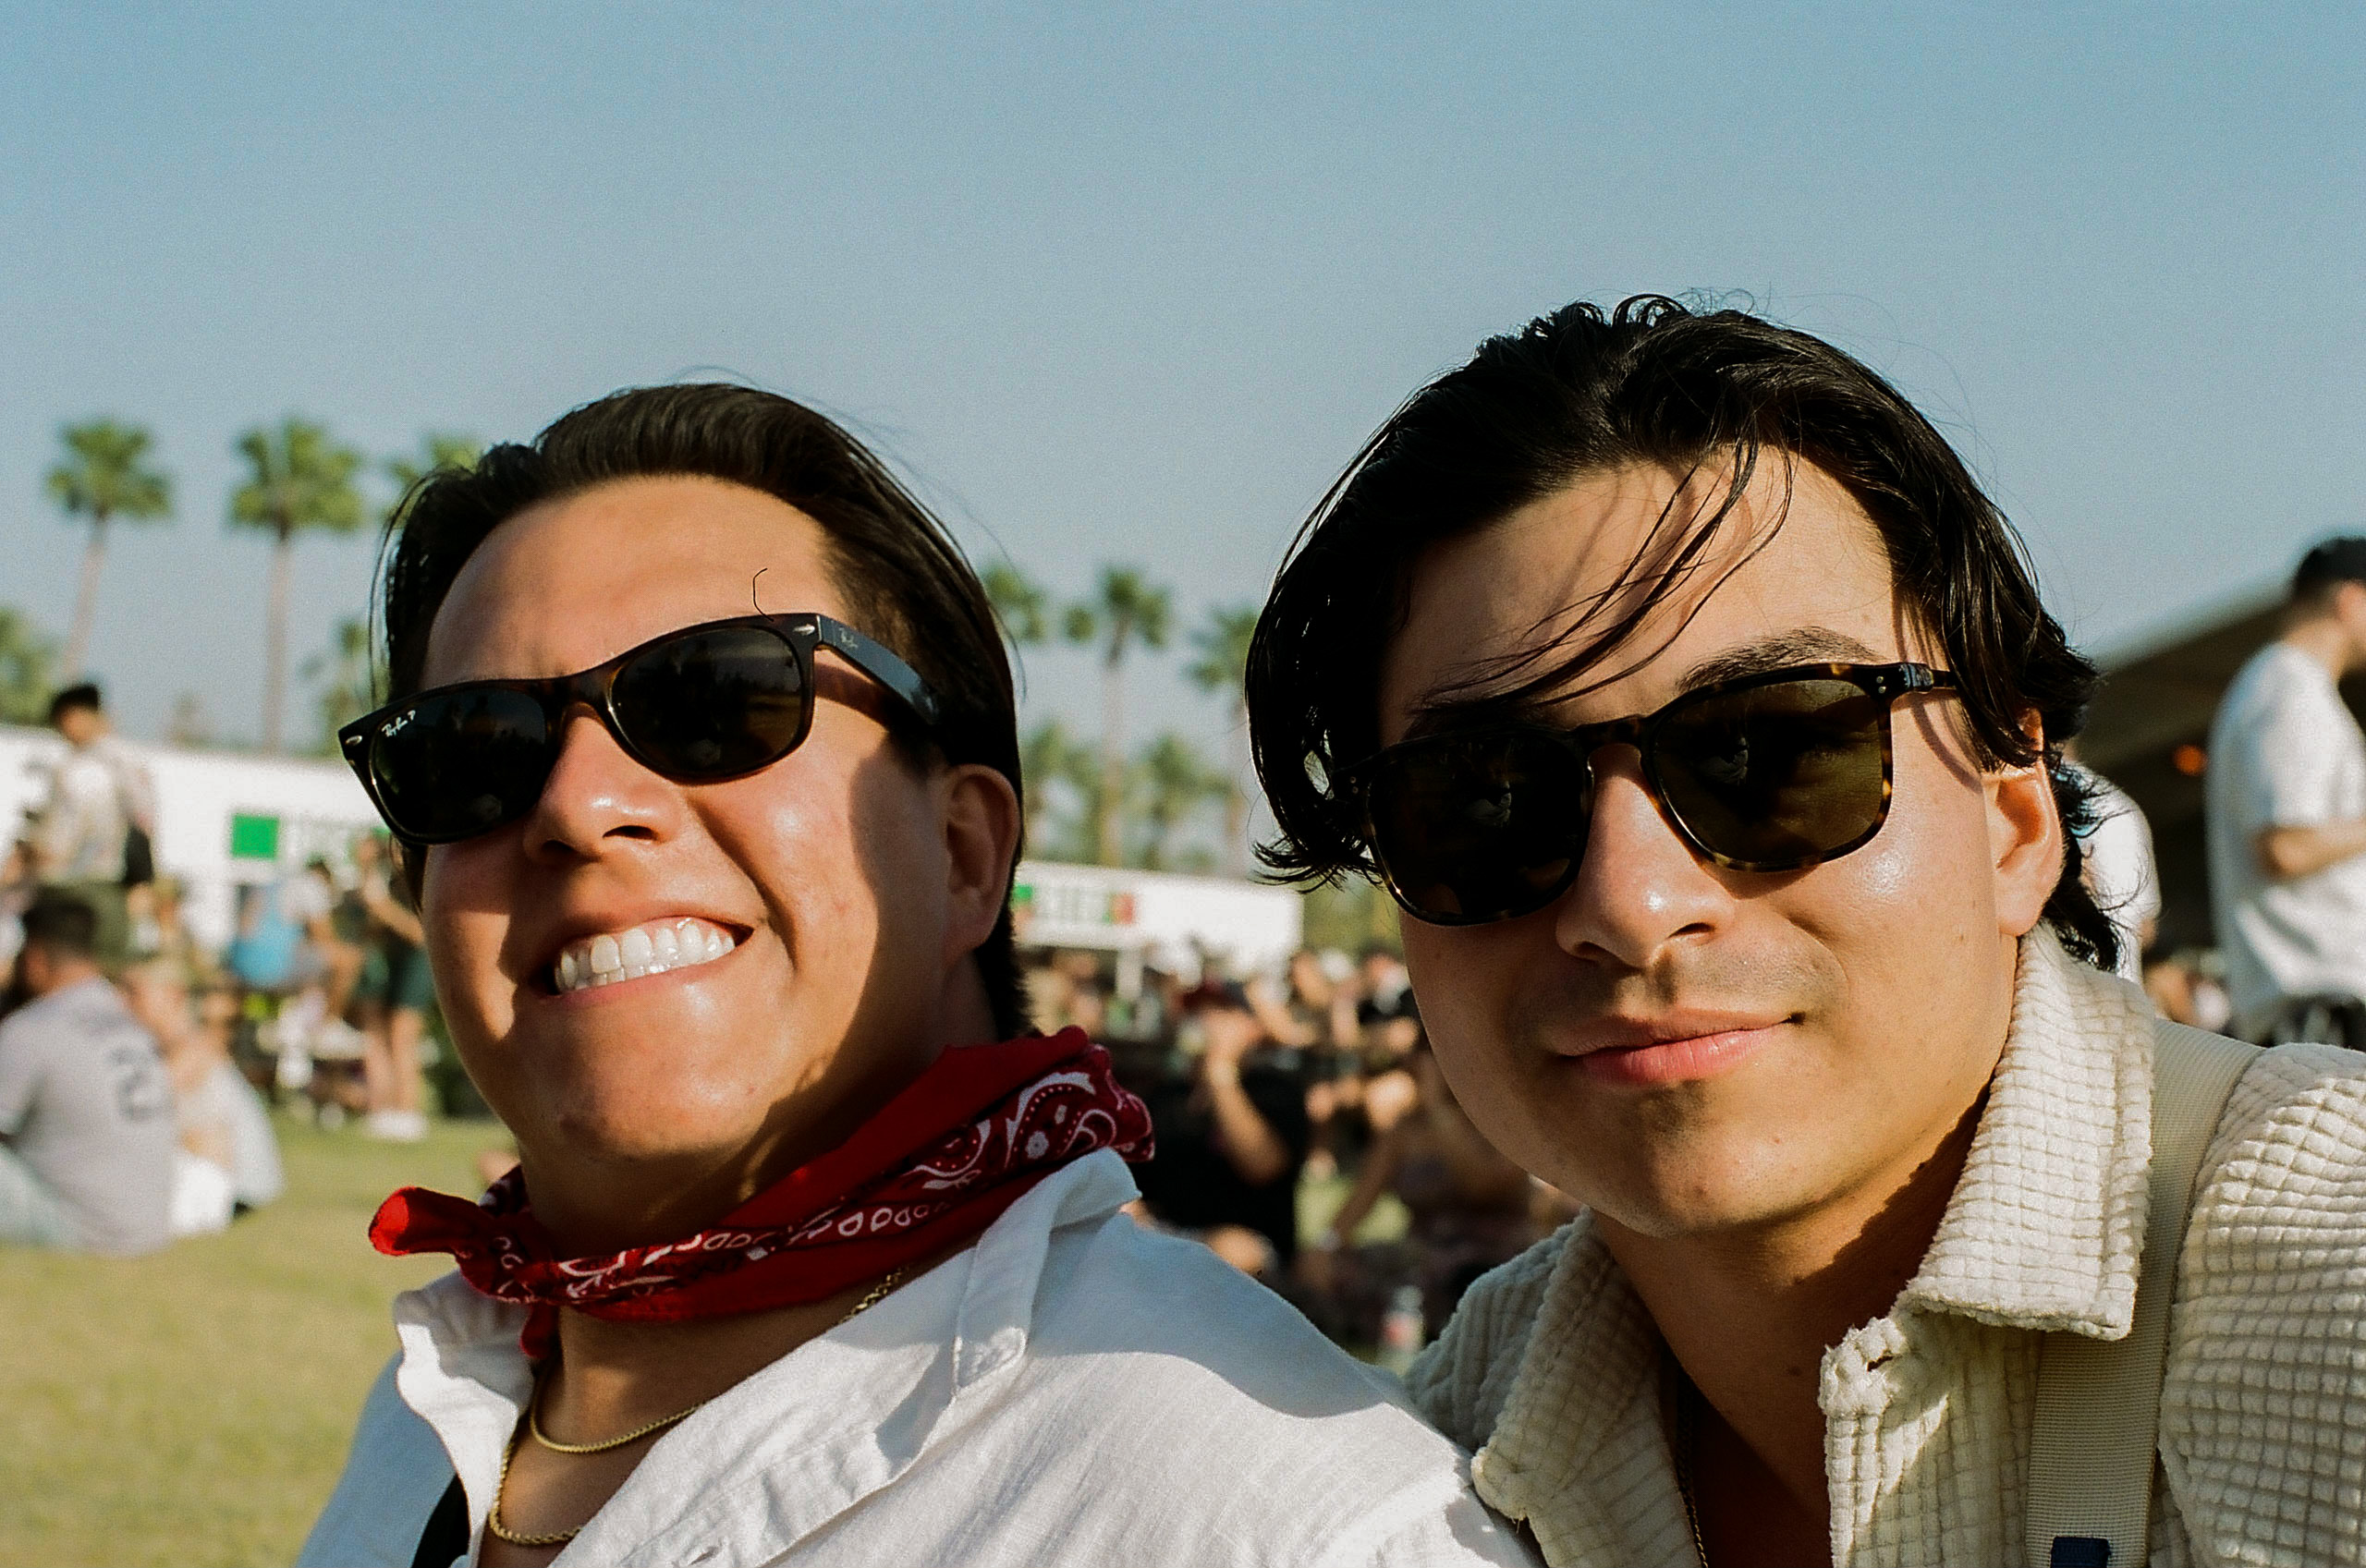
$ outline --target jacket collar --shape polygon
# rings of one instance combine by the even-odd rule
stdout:
[[[2010,1030],[1965,1168],[1928,1251],[1899,1303],[1997,1325],[2119,1339],[2130,1327],[2146,1219],[2151,1144],[2153,1008],[2139,987],[2071,958],[2043,926],[2023,941]]]

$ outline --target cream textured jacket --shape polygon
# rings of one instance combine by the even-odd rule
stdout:
[[[2153,1013],[2138,988],[2071,960],[2043,930],[2024,942],[2010,1033],[1963,1174],[1923,1262],[1887,1316],[1853,1331],[1822,1360],[1832,1562],[1853,1568],[2019,1562],[2040,1332],[2055,1329],[2116,1339],[2129,1330],[2147,1203]],[[2366,1562],[2366,1056],[2297,1045],[2262,1053],[2236,1087],[2202,1167],[2177,1270],[2150,1536],[2152,1564],[2325,1564]],[[1417,1403],[1450,1435],[1477,1452],[1472,1473],[1482,1498],[1530,1528],[1549,1563],[1646,1568],[1696,1561],[1659,1411],[1664,1343],[1628,1282],[1584,1217],[1480,1281],[1408,1380]]]

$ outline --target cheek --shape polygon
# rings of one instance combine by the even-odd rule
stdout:
[[[1508,1050],[1511,1017],[1522,989],[1518,978],[1531,964],[1567,962],[1554,950],[1530,954],[1521,940],[1533,918],[1468,929],[1434,927],[1408,918],[1402,924],[1402,939],[1415,995],[1438,1061],[1453,1084],[1473,1076],[1459,1064],[1484,1060]]]
[[[501,954],[510,924],[506,866],[511,857],[488,840],[430,848],[421,884],[421,915],[425,942],[442,1006],[453,1029],[488,1038],[506,1032],[513,1012],[513,984],[501,970]]]
[[[811,767],[769,785],[762,776],[718,787],[702,810],[710,831],[760,890],[770,918],[802,981],[839,977],[859,984],[873,954],[894,944],[944,879],[932,877],[922,850],[929,840],[911,796],[921,793],[888,757],[872,756],[848,769]]]
[[[800,966],[819,962],[869,926],[873,914],[850,871],[854,858],[844,798],[833,781],[807,774],[770,784],[762,777],[718,787],[701,814],[725,855],[739,867],[761,897],[775,933]]]
[[[1902,747],[1890,816],[1872,842],[1853,854],[1811,871],[1775,899],[1785,917],[1842,959],[1855,993],[1890,975],[1919,991],[1945,991],[1958,957],[1996,926],[1994,869],[1991,861],[1984,801],[1978,780],[1921,748]]]

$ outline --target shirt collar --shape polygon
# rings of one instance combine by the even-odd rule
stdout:
[[[720,1395],[659,1440],[630,1477],[561,1556],[565,1562],[687,1562],[718,1545],[730,1561],[765,1561],[902,1474],[925,1449],[945,1417],[1024,1355],[1053,1232],[1111,1214],[1138,1194],[1122,1157],[1104,1149],[1051,1174],[998,1218],[972,1246]],[[396,1298],[396,1319],[403,1348],[396,1384],[405,1402],[437,1432],[469,1498],[471,1530],[482,1528],[507,1442],[532,1387],[532,1368],[517,1343],[526,1310],[482,1296],[455,1272]]]

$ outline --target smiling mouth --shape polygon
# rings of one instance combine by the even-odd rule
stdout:
[[[605,932],[570,943],[563,949],[547,975],[552,991],[559,995],[713,963],[735,950],[739,942],[729,930],[695,918],[683,917],[651,922],[616,932]]]

